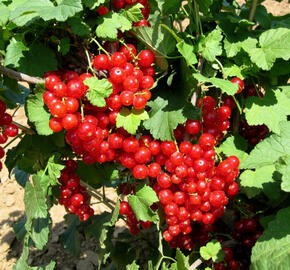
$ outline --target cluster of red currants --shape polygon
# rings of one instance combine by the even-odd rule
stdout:
[[[206,225],[214,223],[224,212],[224,208],[227,204],[229,199],[238,193],[238,184],[233,180],[238,176],[239,172],[238,168],[239,164],[238,158],[234,156],[229,157],[215,166],[215,152],[213,148],[216,142],[214,137],[208,133],[204,133],[200,136],[198,144],[193,145],[189,142],[182,142],[179,146],[179,153],[175,148],[174,144],[169,145],[165,149],[166,160],[164,164],[166,172],[160,172],[157,176],[157,183],[152,187],[157,193],[161,204],[164,208],[168,227],[163,234],[164,239],[170,243],[173,240],[180,235],[185,235],[191,233],[191,221],[198,222]],[[184,248],[191,249],[193,244],[189,239],[187,244]]]
[[[152,52],[148,50],[141,50],[137,57],[137,51],[134,45],[128,44],[121,47],[119,51],[112,54],[111,59],[106,55],[102,54],[98,55],[94,58],[93,63],[94,68],[101,71],[108,71],[109,75],[108,79],[112,84],[113,88],[113,92],[109,98],[107,104],[108,107],[117,112],[123,106],[132,106],[136,109],[140,109],[144,108],[151,97],[151,92],[148,90],[153,87],[154,83],[153,77],[155,73],[154,67],[152,65],[154,62],[154,56]]]
[[[66,160],[65,163],[65,168],[61,171],[61,175],[58,180],[61,184],[59,203],[62,205],[64,205],[68,213],[78,215],[81,221],[87,221],[89,217],[93,215],[94,211],[89,205],[89,201],[90,197],[86,190],[86,188],[80,184],[80,178],[74,173],[77,169],[78,165],[76,161],[72,160]]]
[[[18,127],[14,124],[12,122],[12,117],[10,114],[6,113],[6,108],[7,110],[6,104],[0,99],[0,144],[5,144],[7,141],[9,136],[10,137],[14,137],[18,135]],[[3,147],[1,145],[0,148],[0,159],[1,159],[5,156],[5,152]],[[0,172],[2,169],[2,163],[0,160]]]
[[[230,269],[235,270],[248,268],[245,266],[249,264],[249,252],[254,245],[258,239],[262,234],[262,229],[255,219],[251,218],[247,218],[239,221],[235,223],[235,229],[233,233],[233,236],[237,242],[236,246],[232,247],[226,247],[228,246],[223,247],[223,251],[225,252],[225,256],[224,261],[215,264],[215,270],[223,270]]]
[[[129,228],[130,233],[134,235],[138,234],[139,233],[139,229],[138,224],[144,229],[150,228],[151,224],[151,222],[149,221],[141,221],[143,220],[138,221],[128,202],[124,201],[123,200],[120,204],[120,214],[121,214],[127,217],[127,219],[126,223]]]
[[[216,108],[216,104],[214,99],[210,96],[205,96],[204,98],[199,100],[198,105],[201,110],[203,115],[201,123],[199,120],[194,120],[188,119],[184,125],[180,125],[174,130],[174,134],[177,141],[181,142],[182,141],[190,135],[195,136],[203,130],[204,133],[208,133],[214,136],[217,141],[222,140],[224,136],[224,132],[230,127],[230,120],[232,110],[234,109],[236,105],[235,102],[231,96],[225,97],[223,101],[223,106]]]

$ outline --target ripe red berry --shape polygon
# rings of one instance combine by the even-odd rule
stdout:
[[[123,67],[127,61],[126,56],[123,54],[119,52],[115,52],[111,57],[111,63],[113,66],[114,67]]]
[[[81,80],[77,79],[72,79],[74,80],[70,80],[67,84],[67,95],[70,97],[76,98],[80,98],[85,94],[86,90],[84,83]]]
[[[137,51],[134,45],[130,44],[125,45],[127,46],[123,46],[120,48],[120,52],[124,54],[126,57],[127,61],[132,61],[137,54]]]
[[[143,67],[148,67],[152,65],[154,61],[154,55],[151,51],[147,50],[143,50],[139,53],[138,57],[139,61],[138,62],[139,65]]]
[[[93,67],[98,70],[104,70],[109,69],[110,65],[110,60],[108,56],[104,54],[100,54],[100,55],[95,56],[93,60]]]
[[[242,80],[239,78],[236,77],[232,79],[231,82],[234,83],[238,84],[239,88],[237,92],[237,94],[242,92],[244,88],[244,84],[243,80]]]
[[[51,118],[49,122],[49,126],[54,132],[58,132],[62,131],[63,127],[62,124],[62,120],[61,118],[53,117],[55,118]]]
[[[5,130],[5,134],[9,137],[13,137],[17,136],[18,132],[18,127],[14,124],[10,124],[6,126]]]

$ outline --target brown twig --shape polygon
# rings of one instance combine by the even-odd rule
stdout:
[[[20,124],[16,122],[12,121],[13,124],[15,125],[25,133],[29,135],[33,135],[37,133],[33,130]]]
[[[36,77],[33,77],[26,74],[15,71],[9,68],[5,67],[1,65],[0,66],[0,73],[4,74],[13,79],[15,79],[19,81],[22,81],[33,84],[42,83],[44,83],[44,79]]]

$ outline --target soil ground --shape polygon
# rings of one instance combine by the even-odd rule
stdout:
[[[13,266],[21,254],[22,246],[20,242],[16,239],[12,226],[24,216],[23,189],[16,182],[13,177],[9,178],[7,170],[3,169],[0,173],[0,195],[1,193],[0,202],[0,270],[11,270]],[[97,256],[94,251],[98,244],[92,239],[83,242],[81,249],[81,259],[74,257],[63,248],[58,242],[60,234],[64,231],[65,227],[64,219],[65,211],[62,206],[56,205],[51,210],[51,215],[53,222],[49,242],[46,248],[42,251],[32,251],[29,260],[29,264],[34,265],[41,265],[47,263],[53,258],[57,263],[56,270],[91,270],[96,269],[97,263]],[[270,0],[266,0],[263,4],[266,6],[267,10],[275,15],[284,15],[290,13],[290,5],[287,0],[280,2]],[[15,121],[26,126],[26,122],[23,110],[19,110],[15,116]],[[98,204],[94,206],[96,214],[108,209],[104,206]],[[114,199],[116,193],[111,188],[106,191],[108,198]],[[240,4],[246,2],[243,0],[237,0]],[[120,222],[119,227],[124,226]],[[10,146],[15,145],[15,143]]]

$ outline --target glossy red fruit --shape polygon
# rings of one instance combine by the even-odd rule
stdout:
[[[138,62],[139,65],[143,67],[148,67],[152,65],[154,61],[154,55],[151,51],[147,50],[143,50],[139,53],[138,57],[139,61]]]
[[[88,122],[82,122],[84,123],[80,124],[77,130],[77,134],[80,139],[84,141],[88,141],[96,137],[96,126]]]
[[[237,94],[242,92],[244,88],[244,81],[237,77],[234,78],[230,81],[233,83],[234,83],[238,84],[239,88],[237,92]]]
[[[139,83],[138,79],[134,76],[128,76],[124,79],[123,83],[123,87],[125,91],[130,91],[136,93],[139,88]]]
[[[136,165],[133,169],[132,174],[133,172],[133,176],[137,179],[143,179],[147,177],[148,175],[148,168],[144,165]]]
[[[111,63],[113,66],[114,67],[123,67],[127,61],[126,57],[123,53],[117,52],[116,52],[112,54],[111,59]]]
[[[134,95],[133,100],[133,107],[138,110],[139,110],[143,109],[146,105],[147,104],[147,100],[144,95],[138,94],[136,95]]]
[[[5,134],[9,137],[14,137],[18,135],[18,127],[14,124],[10,124],[6,126],[5,129]]]
[[[143,76],[140,84],[141,89],[151,89],[153,87],[154,83],[154,79],[150,76]]]
[[[78,193],[76,194],[75,194],[70,198],[71,204],[75,206],[76,207],[80,207],[84,202],[84,196],[82,194]]]
[[[120,94],[120,98],[122,105],[127,106],[129,106],[133,104],[134,95],[133,92],[129,91],[124,91]]]
[[[110,70],[110,78],[112,81],[113,82],[118,84],[123,82],[125,78],[125,73],[123,69],[119,67],[115,67]]]
[[[0,159],[1,159],[5,156],[5,152],[3,148],[3,147],[0,146]]]
[[[63,127],[62,124],[62,120],[61,118],[53,117],[55,118],[51,118],[49,122],[49,126],[54,132],[58,132],[62,131]]]
[[[77,127],[79,123],[78,117],[74,114],[66,114],[62,119],[62,125],[64,129],[69,130]]]
[[[2,126],[10,124],[12,121],[12,116],[10,114],[6,113],[5,113],[1,116],[0,117],[0,126]]]
[[[207,149],[212,148],[215,144],[216,142],[214,136],[208,133],[204,133],[200,136],[199,141],[199,143],[202,148]]]
[[[127,61],[132,61],[137,54],[137,51],[135,46],[131,44],[126,44],[126,46],[123,46],[120,48],[120,52],[124,54],[126,57]]]
[[[232,96],[228,96],[224,98],[223,101],[224,106],[227,106],[232,110],[235,108],[236,104]]]
[[[113,0],[113,2],[114,8],[118,10],[118,9],[122,9],[125,8],[126,3],[125,0]]]
[[[70,80],[67,84],[67,95],[70,97],[76,98],[80,98],[85,94],[86,90],[84,83],[81,80],[77,79],[73,79],[75,80]]]
[[[110,61],[109,57],[105,54],[101,54],[96,56],[95,56],[93,60],[93,67],[98,70],[104,70],[109,69],[110,65]]]
[[[186,122],[185,126],[186,130],[189,134],[194,135],[198,134],[200,131],[202,126],[201,125],[200,121],[198,120],[194,120],[188,119]]]

